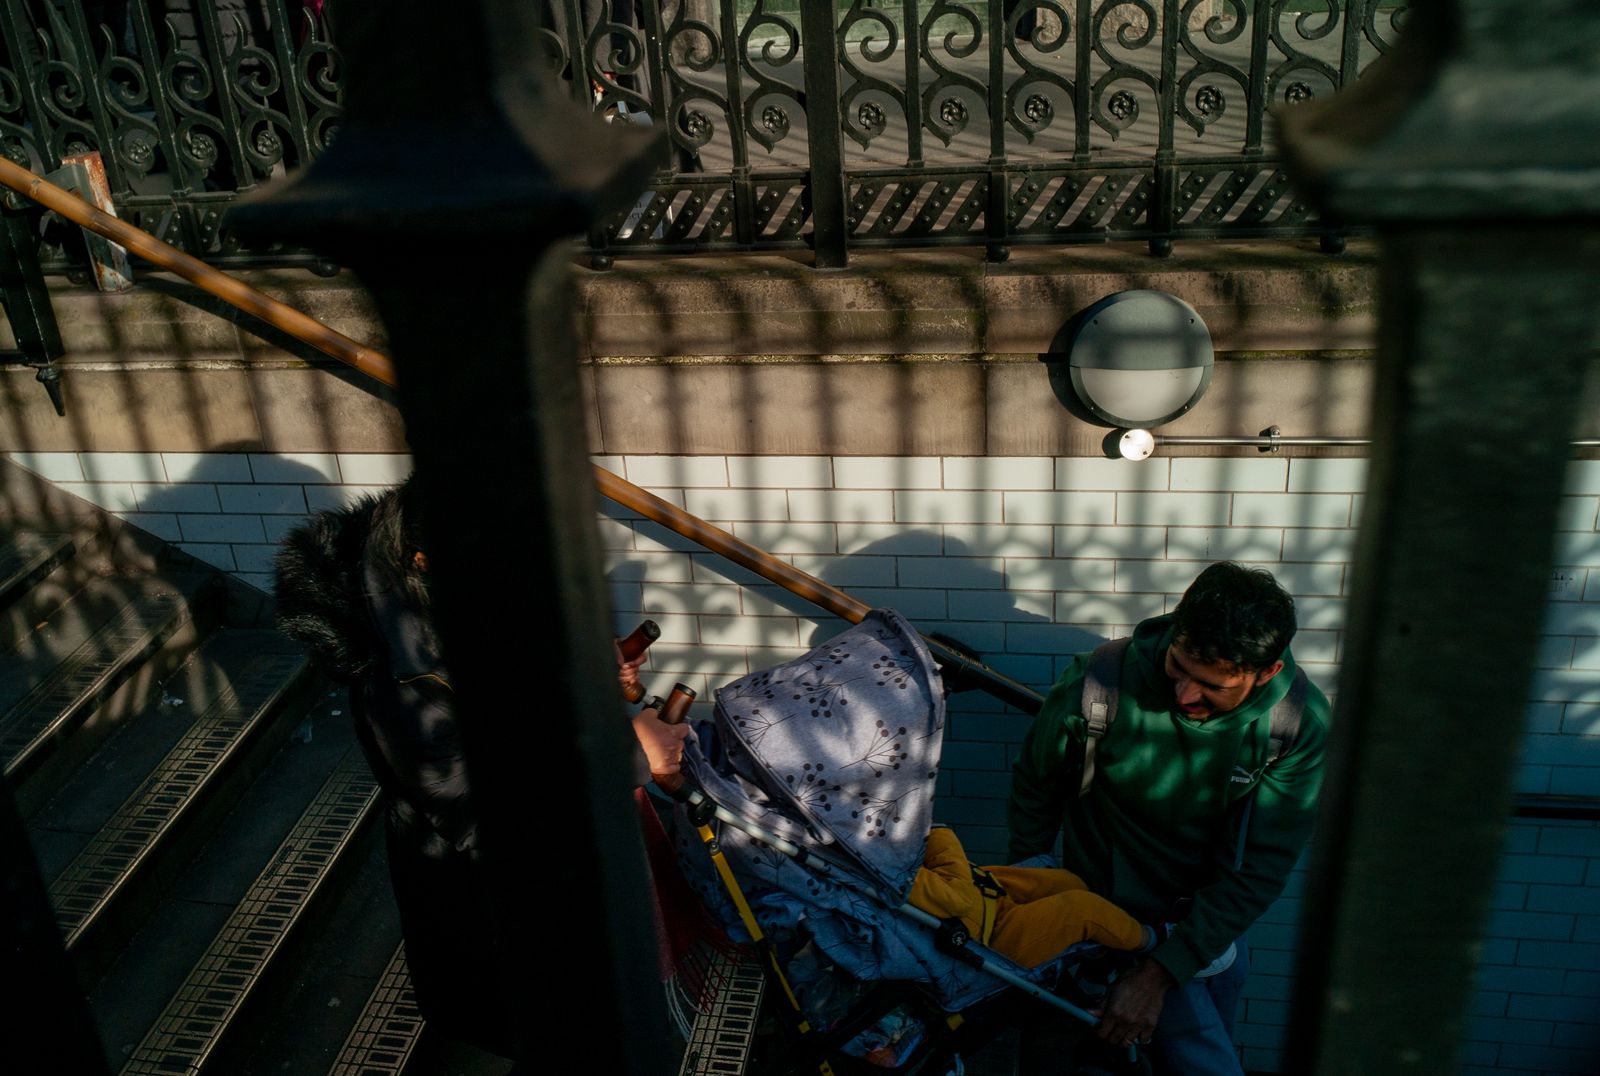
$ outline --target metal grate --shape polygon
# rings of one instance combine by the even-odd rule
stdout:
[[[5,775],[15,781],[29,772],[53,738],[81,720],[87,707],[116,687],[149,653],[157,649],[186,619],[186,605],[180,593],[165,592],[134,599],[71,653],[0,720],[0,759],[5,759]]]
[[[417,1008],[405,960],[404,944],[398,948],[369,999],[356,1025],[346,1040],[329,1076],[400,1076],[418,1043],[425,1024]]]
[[[376,810],[379,789],[358,749],[350,750],[258,878],[121,1072],[126,1076],[164,1076],[199,1072],[274,956],[302,918],[307,905],[343,851]]]
[[[706,1009],[695,1021],[680,1071],[680,1076],[738,1076],[745,1072],[757,1023],[765,983],[759,962],[744,961],[719,953],[713,960],[711,973],[719,979],[719,985]]]
[[[0,549],[0,602],[6,601],[42,574],[71,556],[75,548],[71,536],[59,534],[38,534],[31,532],[18,532],[10,535],[4,547]]]
[[[68,947],[74,946],[115,894],[192,805],[200,801],[213,780],[265,720],[275,700],[306,662],[299,654],[265,654],[250,659],[241,672],[226,685],[139,788],[127,800],[55,882],[50,893]]]

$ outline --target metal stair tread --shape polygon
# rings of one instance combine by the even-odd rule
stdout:
[[[82,716],[84,708],[115,688],[120,680],[189,618],[190,595],[173,586],[157,585],[144,588],[76,647],[0,716],[0,755],[7,777],[16,780],[25,775],[34,759],[44,752],[52,737],[72,726]]]
[[[417,1006],[405,961],[404,944],[398,947],[342,1047],[328,1076],[401,1076],[419,1041],[424,1023]]]
[[[160,841],[180,825],[187,811],[199,802],[236,752],[248,743],[253,732],[267,719],[279,697],[305,667],[305,658],[288,640],[270,631],[232,631],[210,638],[185,666],[188,690],[200,689],[205,679],[216,678],[208,698],[194,699],[196,715],[182,735],[114,814],[96,832],[51,886],[51,898],[69,948]]]
[[[5,536],[4,544],[0,546],[0,606],[8,605],[20,593],[57,564],[71,557],[75,549],[75,542],[71,534],[25,530],[13,530]]]
[[[297,925],[320,884],[357,833],[376,813],[378,789],[358,749],[351,747],[235,909],[121,1071],[127,1076],[157,1076],[200,1071],[274,956]]]

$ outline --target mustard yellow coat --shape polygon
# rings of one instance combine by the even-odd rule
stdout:
[[[1028,968],[1048,961],[1070,945],[1089,940],[1115,949],[1138,949],[1145,943],[1145,929],[1139,922],[1106,899],[1089,891],[1081,878],[1065,869],[992,867],[984,868],[1006,892],[998,898],[989,948]],[[929,833],[923,864],[915,880],[908,900],[913,906],[942,918],[959,917],[975,939],[982,936],[984,895],[973,880],[971,866],[954,831],[938,826]]]

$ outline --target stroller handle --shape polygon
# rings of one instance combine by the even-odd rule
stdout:
[[[669,725],[682,724],[687,718],[688,709],[698,694],[693,689],[681,683],[676,683],[667,700],[659,707],[659,719]],[[685,781],[681,774],[652,774],[652,779],[656,785],[669,795],[675,795],[681,790]]]
[[[644,653],[652,643],[658,639],[661,633],[659,625],[651,619],[646,619],[624,638],[615,641],[624,662],[632,661]],[[645,696],[645,689],[641,683],[636,682],[624,688],[623,693],[627,703],[637,703]]]

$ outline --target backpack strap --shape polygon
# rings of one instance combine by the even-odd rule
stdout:
[[[1297,669],[1289,690],[1270,712],[1268,756],[1263,771],[1269,770],[1279,759],[1293,750],[1300,731],[1309,685],[1308,677],[1303,670]],[[1257,792],[1253,789],[1249,792],[1241,817],[1234,869],[1241,869],[1250,821]]]
[[[1095,743],[1108,732],[1117,715],[1119,704],[1121,670],[1124,656],[1131,641],[1131,636],[1102,643],[1089,656],[1082,685],[1082,713],[1087,724],[1079,794],[1085,794],[1093,781]]]
[[[1297,668],[1288,692],[1274,707],[1270,714],[1268,766],[1273,765],[1280,758],[1293,750],[1299,734],[1310,682],[1304,671]]]

